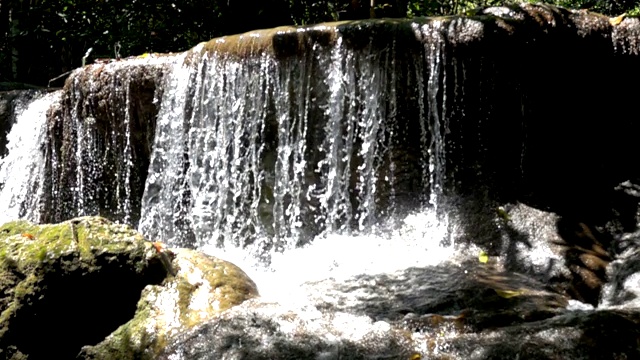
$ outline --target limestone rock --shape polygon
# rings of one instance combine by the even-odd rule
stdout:
[[[169,250],[175,257],[171,266],[176,275],[168,278],[160,285],[149,286],[144,289],[134,318],[119,328],[104,341],[95,346],[84,348],[81,357],[88,359],[155,359],[171,336],[188,331],[193,327],[213,318],[222,312],[258,294],[256,286],[243,271],[231,263],[187,249]]]

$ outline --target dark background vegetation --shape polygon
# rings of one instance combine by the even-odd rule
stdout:
[[[377,0],[169,0],[158,1],[138,0],[0,0],[0,88],[22,87],[26,84],[46,86],[50,80],[82,64],[83,55],[92,47],[87,63],[99,58],[111,58],[132,56],[150,52],[173,52],[186,50],[198,43],[215,37],[283,25],[303,25],[327,21],[384,17],[407,17],[460,14],[478,7],[501,5],[510,2],[502,0],[424,0],[420,1],[404,0],[387,1]],[[550,0],[552,4],[568,7],[587,9],[609,15],[636,14],[640,8],[637,0]],[[60,81],[50,82],[54,86],[60,86]]]

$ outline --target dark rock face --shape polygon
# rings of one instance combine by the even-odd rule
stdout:
[[[164,56],[159,58],[132,59],[105,64],[95,64],[75,71],[66,82],[62,106],[52,109],[48,122],[49,138],[46,151],[50,154],[47,169],[49,188],[44,192],[48,195],[42,202],[44,211],[40,222],[58,222],[82,214],[100,215],[115,220],[121,220],[136,225],[140,211],[140,204],[154,136],[157,105],[154,101],[155,92],[160,93],[160,85],[166,64],[172,57]]]

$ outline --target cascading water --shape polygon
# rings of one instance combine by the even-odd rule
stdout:
[[[438,87],[443,75],[441,68],[443,40],[437,30],[416,28],[417,36],[422,32],[437,40],[423,52],[417,51],[406,53],[392,42],[382,49],[371,43],[356,50],[348,49],[340,32],[330,44],[315,43],[302,57],[277,57],[266,53],[243,56],[217,51],[229,39],[220,39],[212,49],[201,46],[179,61],[168,78],[161,104],[152,158],[143,201],[140,230],[153,239],[161,239],[175,245],[241,247],[258,256],[306,244],[317,236],[375,233],[395,213],[401,210],[406,199],[414,202],[412,210],[435,204],[443,186],[445,113],[441,113],[443,96]],[[412,126],[421,128],[422,154],[412,154],[406,145],[411,135],[397,129]],[[418,169],[418,178],[406,183],[411,168]],[[428,85],[422,82],[425,60],[428,65]],[[399,110],[398,96],[408,96],[402,102]]]
[[[74,71],[66,83],[61,106],[50,115],[47,147],[50,154],[50,160],[47,170],[50,174],[42,204],[47,210],[39,221],[58,222],[77,216],[100,215],[113,220],[134,225],[138,222],[140,210],[140,200],[144,186],[157,110],[153,103],[154,91],[160,91],[155,83],[166,65],[172,58],[155,56],[105,64],[96,64]]]
[[[47,158],[43,145],[46,141],[46,115],[51,105],[59,101],[61,92],[55,92],[36,97],[33,101],[17,105],[15,123],[12,127],[8,137],[7,155],[0,160],[0,201],[3,205],[0,209],[0,223],[20,219],[26,219],[32,221],[38,221],[40,214],[40,206],[39,201],[43,191],[45,162]]]

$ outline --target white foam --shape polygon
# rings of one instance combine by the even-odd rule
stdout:
[[[340,280],[363,274],[373,275],[397,272],[412,267],[425,267],[459,259],[461,254],[451,245],[445,246],[440,243],[448,233],[445,220],[439,219],[433,210],[424,210],[405,217],[395,229],[388,231],[380,231],[376,234],[348,235],[331,234],[319,237],[304,247],[289,249],[282,253],[273,253],[270,265],[260,264],[251,256],[247,250],[228,246],[224,250],[211,246],[202,248],[204,252],[232,262],[242,268],[256,283],[262,296],[280,302],[292,300],[301,284],[330,278]],[[465,254],[474,253],[466,247]]]

